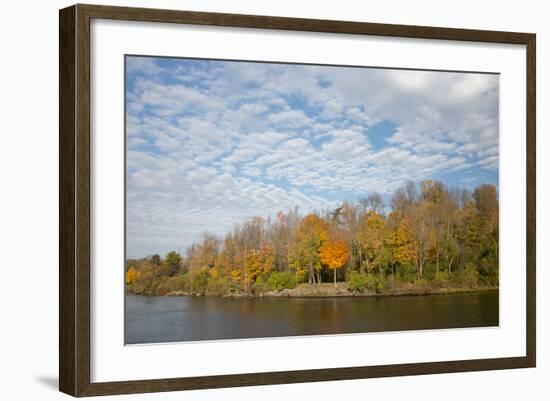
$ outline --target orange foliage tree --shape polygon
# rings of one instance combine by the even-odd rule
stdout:
[[[343,267],[348,260],[350,255],[349,248],[345,242],[340,240],[333,239],[329,239],[324,241],[320,249],[320,256],[321,262],[334,272],[334,286],[336,286],[337,276],[337,269]]]

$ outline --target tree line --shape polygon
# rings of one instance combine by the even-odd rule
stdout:
[[[498,286],[499,207],[496,186],[488,184],[480,185],[472,191],[464,188],[448,188],[442,181],[424,180],[418,183],[408,181],[398,188],[386,200],[381,194],[373,192],[355,202],[344,202],[338,207],[301,215],[297,208],[279,213],[273,218],[254,217],[237,225],[223,237],[207,232],[182,255],[172,251],[162,258],[158,255],[138,260],[128,260],[126,264],[128,290],[135,293],[165,293],[178,289],[192,293],[208,293],[222,295],[232,293],[253,294],[259,291],[291,288],[300,283],[308,283],[313,286],[327,282],[346,282],[351,291],[363,291],[386,292],[404,285],[435,285],[439,287],[478,286]]]

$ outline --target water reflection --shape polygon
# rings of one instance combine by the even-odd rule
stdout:
[[[127,295],[126,300],[126,344],[142,343],[267,337],[407,330],[492,326],[498,325],[498,292],[424,296],[325,298],[271,298],[233,299],[209,297],[148,297]]]

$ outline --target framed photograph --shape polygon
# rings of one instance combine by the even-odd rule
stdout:
[[[75,396],[85,396],[534,367],[536,359],[535,276],[535,34],[86,5],[75,5],[60,11],[60,391]]]

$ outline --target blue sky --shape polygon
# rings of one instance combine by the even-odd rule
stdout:
[[[354,201],[374,190],[387,196],[406,180],[440,179],[450,186],[474,187],[482,183],[498,184],[498,75],[244,62],[139,57],[127,56],[126,64],[127,257],[137,257],[174,250],[182,252],[205,231],[222,235],[237,223],[254,216],[268,217],[297,205],[302,213],[334,206],[345,200]]]

